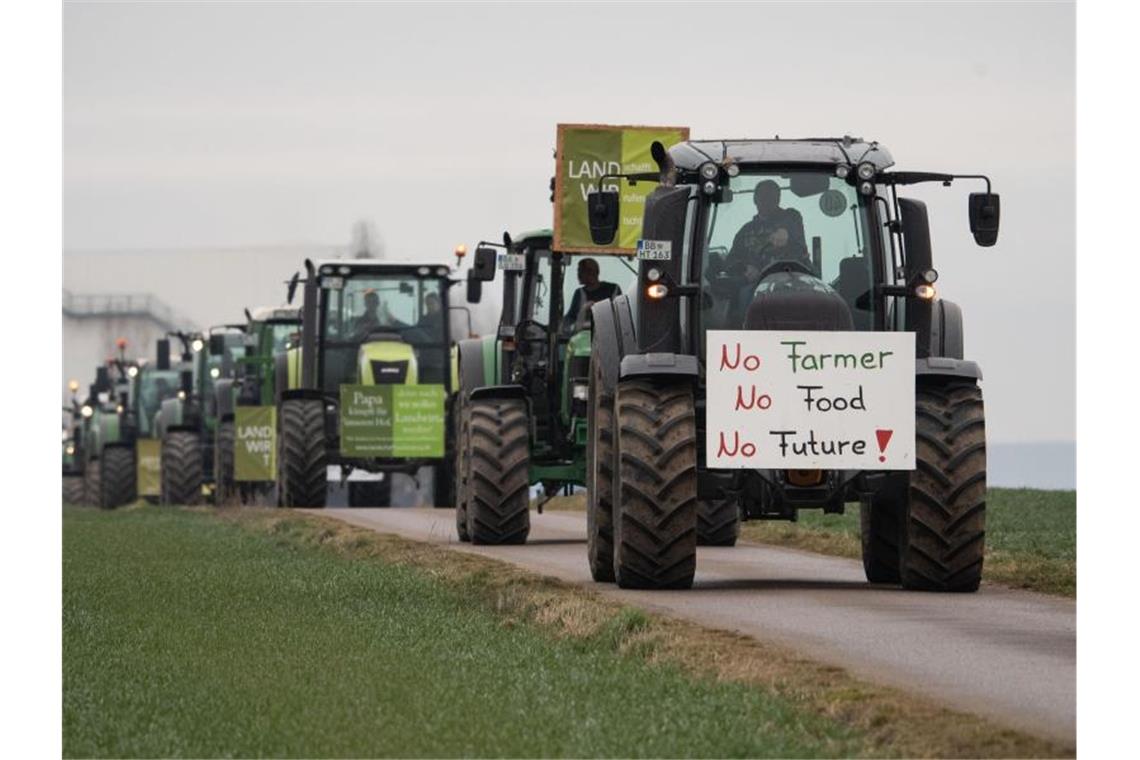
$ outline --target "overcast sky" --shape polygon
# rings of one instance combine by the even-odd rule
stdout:
[[[1002,237],[996,248],[978,249],[967,232],[966,184],[913,192],[929,202],[940,293],[964,307],[967,355],[983,365],[991,441],[1073,440],[1075,335],[1074,258],[1074,12],[1072,4],[998,4],[594,5],[138,4],[68,3],[65,8],[65,286],[75,289],[155,290],[176,309],[207,322],[235,319],[244,303],[234,289],[215,288],[220,272],[183,273],[166,249],[344,244],[355,219],[372,219],[391,258],[445,259],[456,243],[551,224],[548,188],[557,122],[684,124],[699,138],[855,135],[884,142],[900,169],[989,173],[1002,197]],[[231,257],[235,282],[285,278],[297,265],[295,252],[277,271],[264,273],[264,257]],[[148,251],[145,255],[91,258],[96,251]],[[180,275],[163,281],[164,266]]]

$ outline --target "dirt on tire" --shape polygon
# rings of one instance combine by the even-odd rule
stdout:
[[[981,582],[984,550],[986,494],[986,453],[984,405],[981,389],[972,381],[920,382],[916,389],[916,470],[911,473],[907,514],[901,535],[900,558],[900,578],[905,588],[932,591],[975,592]]]
[[[529,426],[525,402],[521,399],[475,399],[468,403],[468,420],[470,435],[467,514],[469,535],[473,544],[524,544],[529,534]]]
[[[675,589],[691,587],[695,573],[697,526],[697,454],[695,405],[691,388],[685,384],[659,384],[644,380],[632,380],[619,383],[616,397],[617,459],[614,513],[614,574],[618,585],[624,588]]]

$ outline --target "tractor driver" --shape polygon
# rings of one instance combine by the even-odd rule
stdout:
[[[764,180],[757,185],[753,193],[753,200],[758,213],[736,233],[728,258],[730,264],[738,261],[742,263],[752,277],[757,277],[764,269],[777,261],[790,259],[808,261],[802,216],[796,209],[784,209],[779,205],[781,192],[778,184],[772,180]]]
[[[364,292],[364,312],[354,321],[353,334],[359,338],[366,337],[368,333],[385,328],[401,329],[409,326],[399,321],[392,316],[386,304],[381,305],[381,301],[377,292],[370,288]]]
[[[584,258],[579,261],[577,271],[578,281],[581,287],[575,290],[571,302],[563,319],[563,331],[568,332],[573,329],[582,311],[598,301],[612,298],[621,294],[621,289],[617,284],[600,280],[600,268],[598,262],[592,258]]]
[[[431,330],[437,330],[442,323],[443,315],[441,298],[437,293],[429,292],[424,296],[423,301],[424,313],[416,325]]]

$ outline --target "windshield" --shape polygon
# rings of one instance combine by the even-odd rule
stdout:
[[[323,278],[343,285],[338,288],[328,288],[325,300],[324,328],[326,340],[333,342],[361,342],[371,333],[393,332],[404,333],[414,327],[421,338],[436,342],[444,341],[444,323],[440,280],[402,275],[369,275],[344,278]]]
[[[155,414],[158,412],[162,401],[176,395],[180,387],[179,371],[174,370],[150,370],[142,372],[139,384],[139,416],[138,423],[141,433],[145,435],[150,432]]]
[[[530,311],[529,317],[545,327],[552,322],[565,334],[587,327],[589,306],[600,300],[631,292],[635,289],[637,274],[634,260],[630,257],[612,255],[562,254],[563,267],[560,314],[551,319],[550,311],[553,303],[550,292],[552,282],[550,251],[536,251],[537,260],[534,274],[529,283],[533,297],[529,299]]]
[[[271,352],[274,356],[287,350],[290,338],[300,330],[300,324],[295,322],[277,322],[268,325],[268,331],[271,344]]]
[[[874,298],[861,299],[874,284],[873,247],[868,241],[867,209],[854,187],[832,174],[816,171],[794,171],[775,173],[743,173],[730,179],[730,198],[710,207],[706,254],[702,262],[702,281],[711,298],[703,298],[700,312],[703,329],[743,329],[749,306],[757,294],[779,287],[804,288],[838,292],[851,310],[855,329],[872,330]]]

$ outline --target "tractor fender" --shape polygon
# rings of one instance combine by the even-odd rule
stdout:
[[[158,414],[158,422],[157,429],[160,436],[182,424],[182,419],[183,405],[180,399],[176,398],[169,398],[162,401]]]
[[[929,356],[959,359],[964,359],[964,335],[962,311],[958,305],[950,301],[940,299],[931,304],[931,312],[929,324],[929,333],[926,337],[925,343],[928,348]]]
[[[215,392],[217,415],[220,421],[229,421],[233,419],[235,414],[235,405],[234,382],[234,378],[223,378],[215,381]]]
[[[484,352],[489,349],[493,350],[493,346],[488,346],[488,341],[481,338],[464,339],[458,343],[458,370],[459,392],[468,393],[474,390],[488,385],[490,380],[487,376]]]
[[[930,357],[916,360],[916,377],[947,377],[971,379],[979,381],[982,379],[982,371],[977,363],[970,360],[942,357]]]
[[[594,346],[592,350],[597,352],[596,360],[601,368],[602,379],[607,389],[611,390],[616,387],[619,378],[622,374],[620,368],[624,356],[637,353],[637,343],[633,317],[628,296],[621,295],[612,299],[599,302],[593,305],[591,312]]]
[[[620,366],[620,377],[623,381],[628,378],[649,376],[654,377],[667,376],[675,378],[691,378],[696,379],[699,375],[699,365],[696,357],[688,354],[662,353],[648,353],[644,354],[631,354],[622,358]]]
[[[282,393],[289,387],[289,358],[286,352],[274,356],[274,383],[275,401],[279,401]]]
[[[472,390],[468,393],[467,398],[472,400],[477,399],[499,399],[514,398],[527,399],[526,389],[523,386],[511,384],[512,385],[497,385],[483,386]]]

